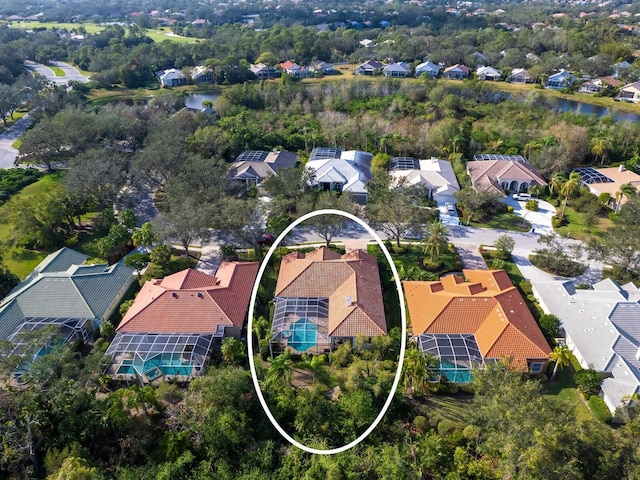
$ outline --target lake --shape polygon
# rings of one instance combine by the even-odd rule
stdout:
[[[640,115],[635,113],[623,112],[616,109],[581,102],[567,99],[555,98],[547,98],[546,101],[555,111],[566,113],[567,112],[571,112],[579,114],[595,115],[599,118],[605,116],[611,116],[617,121],[629,121],[636,122],[640,121]]]
[[[185,104],[187,108],[198,109],[202,109],[202,102],[208,100],[215,102],[220,95],[216,93],[199,93],[195,94],[190,94],[185,97]]]

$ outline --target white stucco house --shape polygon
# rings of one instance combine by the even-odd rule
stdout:
[[[549,76],[545,85],[545,88],[559,90],[569,87],[575,82],[576,78],[573,74],[563,69],[559,70],[561,71]]]
[[[187,81],[187,76],[177,69],[174,68],[166,70],[157,72],[156,75],[160,82],[162,86],[167,87],[174,87],[178,86],[185,85]]]
[[[496,81],[501,79],[501,72],[495,68],[490,66],[479,66],[475,72],[478,79],[482,80],[491,81]]]
[[[409,65],[405,62],[397,62],[388,65],[383,68],[383,74],[388,77],[404,78],[410,75],[410,69]]]
[[[415,76],[417,77],[425,73],[434,78],[438,76],[440,72],[441,68],[440,66],[430,61],[426,61],[416,66],[415,71]]]
[[[306,166],[313,174],[312,184],[322,190],[329,191],[350,192],[357,203],[362,204],[366,202],[368,195],[365,185],[372,178],[371,166],[372,154],[360,151],[343,151],[339,149],[319,147],[314,149]]]
[[[435,158],[420,160],[410,157],[396,157],[391,159],[389,167],[389,174],[396,179],[401,180],[408,185],[424,185],[427,189],[429,198],[435,200],[438,204],[451,203],[455,204],[456,202],[454,195],[460,188],[452,166],[450,162]]]
[[[640,81],[638,81],[624,86],[620,88],[618,95],[616,99],[620,101],[624,101],[629,102],[636,103],[640,102]]]
[[[582,366],[602,372],[603,380],[601,385],[602,397],[612,413],[634,394],[640,393],[640,290],[632,282],[621,286],[610,279],[605,279],[593,285],[593,290],[578,290],[571,281],[533,282],[533,292],[545,312],[558,316],[565,334],[566,343]]]

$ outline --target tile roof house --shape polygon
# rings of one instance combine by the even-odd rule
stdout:
[[[462,270],[466,281],[456,275],[441,277],[440,281],[421,282],[415,281],[403,282],[413,334],[421,350],[440,359],[440,373],[455,382],[467,382],[471,380],[471,371],[474,366],[481,367],[490,361],[509,358],[514,369],[536,373],[544,372],[548,364],[548,357],[551,351],[541,331],[518,290],[513,285],[507,273],[502,270]]]
[[[501,72],[493,67],[489,66],[479,66],[476,71],[476,76],[481,80],[492,81],[496,81],[501,79]]]
[[[287,61],[280,64],[280,68],[288,74],[288,75],[300,78],[308,78],[311,73],[306,67],[299,65],[291,61]]]
[[[379,271],[376,257],[361,250],[355,250],[342,255],[322,247],[308,253],[294,252],[282,258],[275,293],[275,308],[270,346],[272,353],[289,348],[295,353],[321,353],[332,350],[337,344],[349,340],[353,346],[356,335],[371,337],[387,334],[387,330]]]
[[[634,172],[625,168],[623,164],[618,167],[612,167],[595,169],[591,167],[583,167],[575,169],[580,175],[582,184],[587,186],[592,194],[599,195],[603,193],[608,193],[611,197],[608,204],[615,212],[627,201],[626,195],[620,195],[620,187],[624,184],[630,184],[640,192],[640,176]]]
[[[371,166],[372,154],[360,151],[343,151],[339,149],[319,147],[313,150],[305,167],[314,173],[312,184],[325,191],[331,191],[350,192],[358,203],[363,204],[367,201],[368,193],[365,185],[372,178]]]
[[[409,65],[405,62],[397,62],[388,65],[383,68],[383,74],[388,77],[404,78],[410,75],[410,69]]]
[[[385,65],[381,63],[374,60],[370,60],[363,63],[355,68],[354,73],[356,75],[377,75],[381,73]]]
[[[415,76],[417,77],[424,73],[425,73],[434,78],[438,76],[441,69],[442,68],[438,65],[430,61],[426,61],[416,66],[415,71]]]
[[[409,185],[421,184],[427,187],[429,197],[441,204],[448,202],[457,203],[453,193],[461,190],[450,162],[434,158],[423,160],[418,160],[412,157],[396,157],[391,159],[389,166],[389,173],[393,178],[402,179]]]
[[[272,175],[276,175],[279,170],[293,166],[297,163],[297,154],[292,152],[278,151],[259,151],[249,150],[240,154],[232,165],[233,173],[233,180],[245,182],[248,187],[259,184],[266,178]]]
[[[470,73],[470,69],[466,66],[461,64],[457,64],[452,66],[445,68],[444,73],[444,78],[449,79],[462,80],[468,78]]]
[[[470,176],[473,187],[477,190],[489,191],[498,194],[503,195],[505,191],[514,192],[527,192],[532,185],[538,185],[545,186],[548,184],[544,179],[531,164],[522,157],[523,161],[514,160],[509,157],[495,156],[496,160],[478,160],[467,162],[467,172]]]
[[[213,348],[218,348],[225,337],[239,337],[246,318],[251,293],[259,267],[258,262],[221,262],[215,277],[193,269],[187,269],[161,279],[146,282],[117,328],[115,337],[106,353],[113,358],[109,373],[119,379],[145,384],[164,379],[176,379],[183,382],[203,372]]]
[[[549,76],[545,85],[545,88],[554,89],[558,90],[569,87],[575,82],[576,78],[573,74],[565,70],[561,69],[560,71],[554,74]]]
[[[616,100],[629,102],[636,103],[640,102],[640,81],[638,81],[624,86],[620,88],[618,95],[616,98]]]
[[[174,68],[166,70],[157,72],[156,74],[162,86],[167,87],[174,87],[184,85],[186,84],[187,78],[181,71]]]
[[[20,333],[39,329],[48,326],[57,326],[65,341],[82,340],[89,343],[92,339],[92,333],[103,322],[113,315],[124,297],[134,282],[134,270],[120,262],[110,266],[105,264],[83,265],[88,256],[65,247],[47,256],[26,279],[13,289],[0,303],[0,340],[12,340],[18,349],[20,342]]]
[[[593,290],[578,290],[571,281],[533,282],[533,292],[544,311],[558,316],[565,334],[566,343],[582,366],[602,372],[604,378],[601,385],[602,397],[612,413],[626,400],[635,394],[640,393],[640,361],[638,355],[640,348],[640,291],[632,282],[621,286],[610,279],[605,279],[593,285]]]
[[[534,79],[525,68],[519,68],[517,69],[513,69],[508,77],[508,81],[512,83],[524,84],[527,83],[533,83]]]

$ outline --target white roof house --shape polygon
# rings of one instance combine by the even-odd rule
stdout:
[[[426,73],[433,77],[437,77],[441,69],[440,66],[430,61],[426,61],[416,66],[415,71],[415,77],[419,76],[424,73]]]
[[[560,71],[554,74],[549,76],[546,83],[546,88],[555,89],[559,90],[567,87],[572,85],[575,81],[576,77],[568,71],[561,69]]]
[[[528,83],[532,83],[534,80],[533,76],[529,74],[527,70],[523,68],[518,68],[512,70],[510,75],[508,79],[510,83],[518,83],[523,84]]]
[[[603,372],[604,379],[601,385],[603,399],[612,412],[635,393],[640,393],[640,291],[632,282],[621,286],[610,279],[605,279],[593,285],[593,290],[577,290],[571,281],[533,282],[533,291],[544,311],[558,316],[566,335],[566,343],[583,367]]]
[[[640,102],[640,81],[623,86],[625,87],[620,88],[618,95],[616,98],[617,100],[629,102],[636,103]]]
[[[383,69],[383,74],[388,77],[399,77],[403,78],[409,76],[410,72],[410,66],[405,62],[398,62],[387,65]]]
[[[174,68],[162,71],[161,71],[156,74],[161,84],[166,87],[171,87],[183,85],[186,83],[187,77],[179,70]]]
[[[317,148],[312,151],[310,158],[305,167],[314,173],[312,183],[319,188],[329,191],[339,191],[352,193],[356,201],[361,204],[365,203],[368,195],[365,185],[372,177],[371,166],[372,154],[355,150],[347,151],[331,148]]]
[[[481,66],[477,68],[476,73],[477,77],[481,80],[486,80],[493,81],[498,80],[502,77],[500,71],[493,67],[489,66]]]
[[[434,158],[423,160],[419,160],[412,157],[395,157],[390,161],[389,174],[396,179],[404,179],[407,185],[424,185],[428,190],[430,197],[440,204],[447,202],[456,203],[454,193],[460,190],[454,171],[450,162]]]

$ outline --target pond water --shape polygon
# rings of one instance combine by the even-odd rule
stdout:
[[[611,116],[617,121],[631,121],[636,122],[640,121],[640,115],[635,113],[623,112],[616,109],[581,102],[572,100],[551,97],[545,100],[554,111],[563,112],[563,113],[570,112],[581,114],[594,115],[599,118],[605,116]]]
[[[199,93],[195,94],[190,94],[185,97],[185,104],[187,108],[198,109],[202,109],[202,102],[208,100],[215,102],[220,95],[216,93]]]

